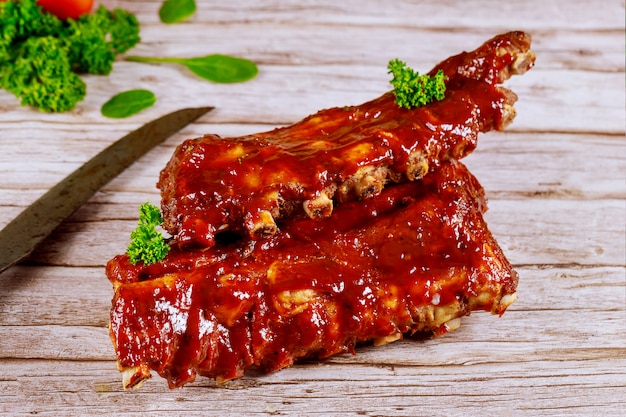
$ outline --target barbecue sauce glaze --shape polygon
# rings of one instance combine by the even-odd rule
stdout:
[[[253,230],[265,213],[270,213],[275,217],[288,216],[324,193],[336,193],[334,199],[340,201],[362,197],[348,192],[344,195],[335,189],[357,177],[363,168],[383,168],[388,172],[384,181],[388,183],[416,179],[435,168],[443,161],[462,158],[476,149],[478,133],[502,128],[511,120],[504,110],[510,110],[516,98],[514,94],[498,86],[508,75],[517,56],[530,46],[526,34],[514,33],[496,37],[476,50],[459,54],[440,63],[431,72],[443,71],[447,78],[445,99],[412,109],[399,108],[391,91],[374,100],[357,106],[336,107],[320,111],[292,125],[267,132],[234,138],[224,138],[217,135],[208,135],[183,142],[161,173],[158,185],[161,190],[164,226],[181,246],[198,244],[210,248],[215,242],[215,235],[225,229],[237,232]],[[330,215],[333,209],[322,209],[318,215],[322,217]]]
[[[245,370],[255,366],[264,371],[280,370],[301,358],[323,358],[340,352],[352,352],[358,342],[399,338],[404,333],[426,332],[438,334],[447,332],[446,321],[479,308],[501,314],[500,297],[515,292],[517,278],[484,223],[481,213],[486,210],[483,189],[461,163],[446,163],[419,181],[389,186],[375,198],[341,204],[330,218],[316,220],[300,217],[283,221],[278,234],[262,239],[245,236],[207,248],[182,251],[175,246],[164,261],[151,265],[131,265],[124,254],[115,258],[107,265],[107,274],[116,289],[111,316],[111,331],[120,367],[148,365],[168,380],[172,388],[194,380],[197,372],[222,381],[242,376]],[[452,306],[452,316],[442,319],[446,306]],[[434,313],[424,306],[441,306],[442,310]]]
[[[353,352],[358,342],[386,343],[412,333],[442,334],[454,319],[482,309],[502,315],[515,293],[518,278],[488,229],[481,214],[486,210],[483,188],[458,160],[475,149],[478,132],[502,128],[508,121],[506,111],[515,100],[514,94],[497,86],[514,73],[522,73],[534,65],[529,36],[519,31],[494,37],[474,51],[453,56],[433,68],[431,75],[442,69],[448,79],[445,99],[410,111],[398,107],[391,92],[362,105],[323,110],[291,126],[238,139],[209,135],[182,143],[159,177],[165,226],[173,234],[172,249],[164,260],[152,265],[131,265],[126,255],[119,255],[107,263],[107,275],[115,289],[109,326],[120,369],[135,370],[130,385],[154,369],[174,388],[194,380],[197,373],[222,381],[242,376],[247,369],[278,370],[301,358],[323,358],[340,352]],[[341,198],[330,216],[313,220],[284,202],[313,200],[334,184],[340,184],[365,167],[389,168],[389,185],[369,198],[356,201]],[[265,211],[275,212],[283,209],[288,215],[278,221],[278,233],[260,237],[246,233],[246,227]],[[419,175],[410,175],[415,156],[425,159],[427,170]]]

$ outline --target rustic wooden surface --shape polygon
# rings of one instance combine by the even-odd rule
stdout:
[[[142,43],[130,52],[137,55],[195,56],[218,52],[244,56],[259,63],[259,78],[245,84],[217,85],[201,81],[180,67],[118,61],[110,77],[87,76],[88,96],[74,111],[64,114],[45,114],[19,106],[14,96],[0,90],[0,228],[63,177],[113,141],[146,122],[177,108],[215,104],[217,109],[156,148],[104,188],[57,229],[29,260],[0,274],[0,415],[127,415],[174,416],[205,415],[238,416],[286,415],[293,416],[517,416],[621,416],[626,408],[626,187],[624,2],[576,0],[480,1],[451,0],[397,1],[199,1],[197,14],[185,24],[167,26],[158,22],[158,0],[102,2],[136,12],[142,25]],[[532,33],[538,63],[532,71],[507,83],[519,96],[517,119],[506,132],[482,135],[477,152],[465,160],[489,193],[488,224],[520,274],[519,299],[502,318],[476,312],[456,331],[435,340],[404,340],[380,348],[364,347],[355,354],[302,364],[267,376],[254,373],[220,387],[203,378],[180,390],[168,391],[165,381],[156,376],[137,391],[123,392],[106,328],[112,292],[103,270],[106,261],[125,249],[142,201],[159,202],[156,178],[176,145],[185,138],[211,132],[226,135],[250,133],[289,123],[324,107],[361,103],[389,89],[386,62],[397,56],[424,72],[450,54],[472,49],[493,35],[516,28]],[[156,106],[136,116],[118,122],[100,116],[99,107],[114,93],[134,87],[146,87],[159,95]]]

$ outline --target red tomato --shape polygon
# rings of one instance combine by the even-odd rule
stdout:
[[[82,15],[90,12],[93,6],[94,0],[37,0],[37,3],[46,11],[56,16],[60,19],[64,20],[68,18],[76,19]]]

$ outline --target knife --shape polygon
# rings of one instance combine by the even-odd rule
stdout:
[[[114,178],[144,154],[182,128],[213,109],[213,107],[203,107],[178,110],[150,122],[125,136],[106,148],[64,179],[33,203],[0,231],[0,273],[12,265],[26,258],[62,221],[68,217],[103,186]]]

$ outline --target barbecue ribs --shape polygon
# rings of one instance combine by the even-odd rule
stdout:
[[[155,371],[168,380],[169,387],[178,387],[194,380],[197,373],[222,381],[240,377],[253,365],[266,372],[281,369],[302,358],[323,358],[337,353],[353,351],[356,344],[367,341],[379,345],[399,339],[406,333],[427,332],[437,335],[455,329],[460,323],[460,318],[474,310],[486,310],[500,315],[515,298],[517,276],[487,228],[481,213],[486,209],[483,190],[477,181],[460,162],[444,163],[420,180],[387,187],[379,194],[367,200],[347,202],[336,207],[331,217],[316,221],[301,215],[282,221],[280,232],[260,240],[250,236],[233,242],[221,241],[210,249],[182,250],[175,246],[165,260],[153,265],[131,265],[126,255],[117,256],[107,264],[107,274],[115,289],[111,317],[111,334],[126,388],[137,385]]]
[[[516,299],[517,275],[488,229],[482,215],[486,208],[484,190],[459,160],[476,148],[477,133],[505,127],[514,117],[515,94],[499,85],[512,75],[525,72],[535,63],[528,34],[511,32],[493,38],[474,51],[453,56],[436,66],[430,74],[443,70],[447,78],[445,99],[412,110],[398,108],[391,92],[363,105],[323,110],[291,126],[235,139],[209,135],[181,143],[159,177],[165,228],[172,234],[171,250],[162,262],[133,265],[125,254],[108,261],[106,273],[114,289],[109,329],[126,389],[138,385],[155,371],[168,380],[169,387],[179,387],[194,380],[198,373],[222,381],[240,377],[253,366],[267,372],[281,369],[302,358],[323,358],[342,352],[352,352],[359,343],[385,344],[414,333],[438,335],[457,328],[461,318],[478,309],[500,314]]]
[[[530,37],[522,32],[510,32],[493,38],[472,52],[465,52],[445,60],[432,69],[431,75],[442,69],[447,78],[445,98],[441,101],[409,110],[399,108],[394,102],[394,94],[389,92],[374,100],[358,106],[342,107],[323,110],[293,125],[268,132],[235,138],[223,138],[216,135],[208,135],[186,141],[179,146],[161,174],[158,185],[162,194],[161,206],[165,228],[181,246],[198,245],[209,247],[215,243],[215,234],[225,230],[261,235],[275,234],[278,229],[277,219],[302,211],[312,218],[328,217],[337,203],[378,195],[386,184],[419,179],[443,161],[462,158],[475,149],[478,133],[505,127],[514,119],[516,95],[499,85],[513,74],[521,74],[533,66],[535,55],[530,49]]]

